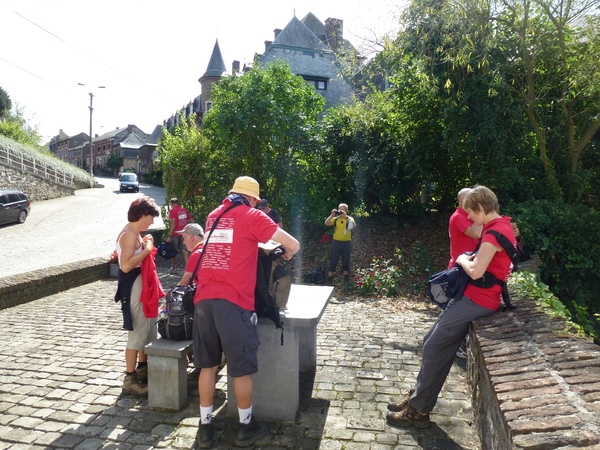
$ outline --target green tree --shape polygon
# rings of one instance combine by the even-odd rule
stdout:
[[[12,102],[9,95],[8,94],[1,86],[0,89],[0,119],[7,117],[10,112],[12,108]]]
[[[230,184],[231,180],[226,169],[228,162],[221,151],[211,151],[201,129],[195,125],[195,114],[186,120],[181,115],[179,124],[169,132],[165,130],[158,146],[159,157],[163,173],[163,184],[166,190],[166,198],[178,197],[182,206],[189,210],[197,221],[201,222],[200,218],[205,216],[221,201],[223,194],[222,186]]]
[[[203,129],[214,151],[223,152],[230,161],[223,171],[232,179],[243,174],[254,177],[261,184],[261,194],[279,207],[286,209],[284,204],[292,194],[299,194],[292,181],[296,179],[298,164],[313,143],[313,129],[326,101],[300,77],[293,74],[286,62],[271,63],[264,69],[257,58],[253,68],[242,76],[233,75],[222,80],[213,89],[211,97],[215,105],[204,118]]]
[[[38,150],[46,152],[43,146],[40,144],[41,138],[36,126],[28,124],[24,117],[24,108],[20,106],[17,101],[14,107],[14,112],[9,112],[4,121],[0,121],[0,135],[3,135],[23,144],[34,147]]]
[[[110,152],[107,157],[106,160],[106,166],[113,169],[113,173],[123,165],[123,158],[117,154],[115,153]]]

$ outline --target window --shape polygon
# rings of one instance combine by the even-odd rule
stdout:
[[[205,104],[205,110],[206,112],[213,108],[213,102],[211,101],[206,101]]]
[[[317,90],[326,90],[326,82],[324,81],[315,81],[315,86]]]

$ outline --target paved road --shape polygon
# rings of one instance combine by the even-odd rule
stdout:
[[[180,412],[150,411],[146,401],[121,395],[126,335],[121,328],[120,310],[112,300],[116,287],[115,280],[102,280],[29,303],[0,311],[0,340],[4,349],[0,353],[0,449],[72,449],[83,450],[110,449],[136,450],[196,448],[194,442],[199,416],[197,386],[190,369],[188,403]],[[390,399],[397,400],[413,385],[420,365],[420,340],[439,312],[416,307],[406,307],[398,311],[388,302],[380,300],[348,299],[337,297],[332,299],[318,327],[317,370],[314,381],[302,380],[300,418],[294,423],[269,422],[269,433],[253,447],[268,450],[436,450],[479,450],[480,446],[475,432],[465,377],[464,361],[456,361],[432,416],[433,426],[426,430],[392,428],[385,424],[386,406]],[[238,418],[226,416],[226,376],[221,374],[217,390],[216,417],[226,422],[225,431],[218,434],[217,450],[233,449]]]
[[[30,215],[24,224],[5,225],[0,227],[0,278],[38,269],[101,256],[108,257],[114,248],[115,239],[127,220],[127,211],[132,201],[139,196],[147,195],[155,199],[159,205],[165,204],[165,189],[141,183],[139,193],[120,193],[117,178],[96,177],[98,183],[106,186],[102,188],[76,190],[74,196],[33,203]],[[153,228],[163,227],[163,221],[159,216],[155,221]]]

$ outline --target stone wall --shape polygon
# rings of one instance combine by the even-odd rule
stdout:
[[[75,287],[90,283],[109,276],[109,269],[108,258],[95,258],[87,260],[56,266],[8,277],[0,278],[0,310],[38,299]]]
[[[35,202],[68,196],[74,194],[74,189],[58,185],[44,179],[31,174],[14,169],[4,165],[0,165],[0,188],[7,189],[15,189],[20,190],[26,194],[31,202]]]
[[[515,301],[516,310],[495,313],[473,323],[469,335],[468,379],[471,387],[473,410],[483,449],[528,449],[533,450],[591,448],[600,449],[600,347],[585,339],[564,333],[564,320],[549,316],[539,311],[532,300]]]

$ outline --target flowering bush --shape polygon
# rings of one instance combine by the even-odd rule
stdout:
[[[110,255],[109,259],[109,263],[118,263],[118,254],[116,250],[114,250]]]
[[[418,240],[412,246],[412,257],[409,261],[400,249],[396,249],[393,259],[384,260],[382,256],[374,259],[368,269],[358,269],[354,278],[355,287],[361,295],[373,295],[389,297],[401,295],[401,286],[405,287],[410,294],[424,294],[427,281],[431,275],[431,260],[426,249]]]
[[[359,292],[363,295],[374,294],[389,297],[398,295],[399,291],[399,280],[402,273],[398,265],[394,265],[392,259],[388,260],[384,260],[382,256],[376,257],[373,261],[368,269],[359,269],[354,279]],[[396,249],[395,257],[397,262],[401,256],[400,251]]]

